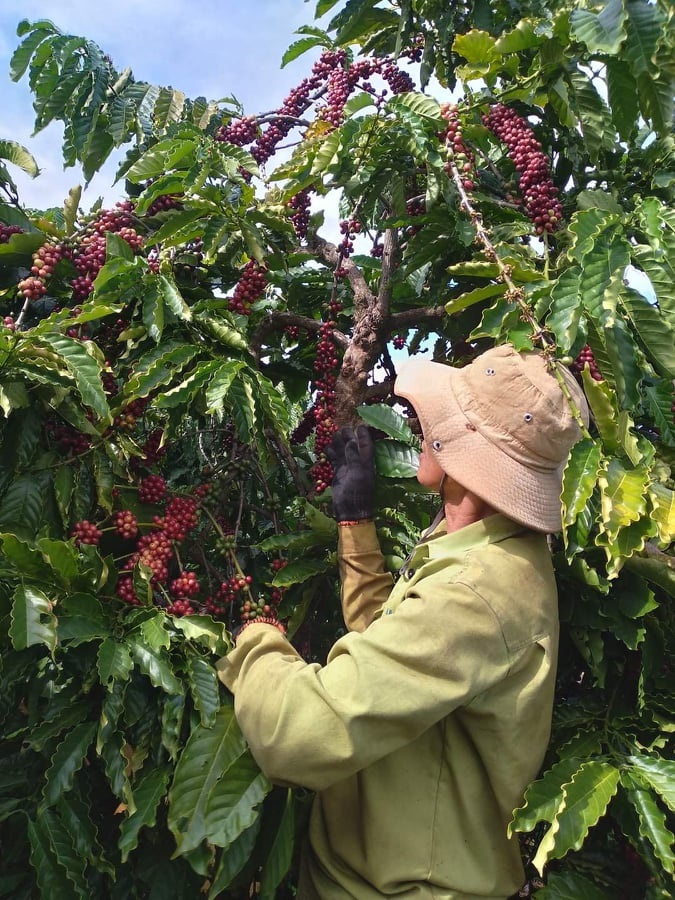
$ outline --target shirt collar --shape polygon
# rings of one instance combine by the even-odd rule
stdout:
[[[501,541],[527,530],[521,525],[501,514],[495,513],[449,534],[446,533],[446,524],[444,518],[438,525],[425,539],[429,558],[432,559],[452,553],[454,554]]]

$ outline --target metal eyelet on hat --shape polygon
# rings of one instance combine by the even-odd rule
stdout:
[[[439,451],[442,449],[442,444],[439,440],[435,440],[432,442],[432,446],[434,450]]]
[[[493,368],[486,368],[485,373],[486,375],[491,376],[495,375],[495,369]]]
[[[523,417],[525,422],[530,422],[533,420],[533,416],[531,413],[527,412],[528,413],[525,413]]]

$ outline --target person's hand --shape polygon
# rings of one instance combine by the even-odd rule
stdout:
[[[336,432],[331,443],[326,451],[334,472],[332,491],[333,512],[337,521],[355,521],[372,518],[374,510],[374,492],[375,480],[374,457],[374,444],[366,426],[360,425],[355,429],[348,425]]]

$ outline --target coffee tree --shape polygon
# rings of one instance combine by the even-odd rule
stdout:
[[[400,358],[418,352],[459,366],[495,342],[540,349],[571,367],[585,388],[594,419],[567,463],[562,497],[564,530],[550,540],[560,588],[561,654],[553,737],[546,765],[513,817],[530,878],[523,897],[672,897],[674,871],[673,657],[675,404],[674,12],[667,0],[398,2],[319,0],[315,12],[328,26],[306,25],[284,55],[283,66],[303,57],[306,75],[275,110],[257,116],[230,100],[212,102],[137,80],[86,38],[64,34],[49,21],[20,22],[10,77],[30,79],[38,131],[56,120],[64,125],[63,158],[89,181],[115,149],[124,147],[119,204],[83,210],[76,189],[59,209],[25,210],[11,178],[12,165],[36,174],[35,160],[8,136],[0,142],[0,408],[0,686],[0,896],[141,898],[291,896],[306,799],[303,792],[271,786],[248,752],[214,668],[239,623],[263,614],[289,620],[289,636],[307,659],[320,661],[341,629],[327,447],[336,426],[361,419],[377,430],[378,532],[393,572],[432,513],[435,500],[416,487],[414,424],[391,390]],[[339,202],[339,225],[325,222],[333,197]]]

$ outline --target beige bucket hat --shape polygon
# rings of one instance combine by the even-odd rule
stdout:
[[[562,473],[571,447],[581,436],[581,431],[555,375],[543,354],[538,352],[518,352],[510,345],[503,345],[484,352],[463,369],[418,358],[408,361],[395,381],[394,393],[411,403],[418,415],[429,452],[451,478],[515,521],[536,530],[551,533],[560,531]],[[564,366],[556,362],[586,425],[589,416],[587,403],[581,389],[572,375]]]

